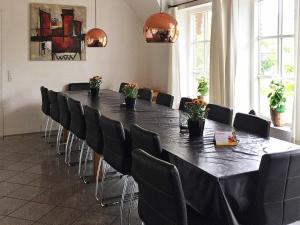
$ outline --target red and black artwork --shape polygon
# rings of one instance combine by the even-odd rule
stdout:
[[[86,19],[86,7],[45,4],[38,4],[34,3],[30,5],[31,9],[30,20],[30,60],[51,61],[65,61],[86,60],[86,51],[84,41],[85,41]]]

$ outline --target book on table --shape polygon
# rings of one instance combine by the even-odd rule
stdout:
[[[237,145],[237,140],[236,136],[235,131],[216,131],[214,137],[215,138],[215,142],[216,146],[233,146]]]

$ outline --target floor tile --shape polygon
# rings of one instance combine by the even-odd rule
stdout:
[[[0,215],[7,215],[11,213],[19,208],[24,205],[27,201],[5,197],[0,199]]]
[[[23,172],[21,171],[25,171],[25,170],[35,166],[35,164],[31,162],[16,162],[16,163],[11,165],[7,167],[7,170],[19,171]]]
[[[47,214],[50,210],[54,208],[54,206],[53,205],[43,204],[33,202],[29,202],[14,212],[15,213],[10,214],[10,216],[23,219],[36,221],[42,217],[43,216]]]
[[[18,190],[13,191],[6,195],[9,197],[18,198],[18,199],[31,200],[38,195],[47,190],[45,189],[40,187],[26,186],[21,186],[23,187],[16,189]]]
[[[32,221],[26,220],[10,217],[7,217],[3,218],[1,221],[0,219],[0,224],[3,225],[30,225],[34,222]]]
[[[18,174],[6,180],[8,181],[8,182],[20,184],[27,184],[35,180],[40,177],[40,175],[29,173],[18,173]]]
[[[22,185],[13,183],[4,182],[0,182],[0,196],[5,196],[9,194],[9,193],[14,191],[22,187]]]
[[[59,207],[57,207],[52,210],[46,215],[41,218],[38,222],[42,224],[57,225],[67,225],[72,224],[75,220],[81,216],[82,212],[78,210],[67,208]]]
[[[74,222],[73,225],[109,225],[113,223],[119,217],[115,216],[106,215],[94,213],[87,213]]]
[[[19,172],[7,170],[0,170],[0,181],[3,181],[17,174]]]

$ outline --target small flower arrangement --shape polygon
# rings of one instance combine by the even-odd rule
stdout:
[[[192,121],[198,121],[203,120],[207,118],[208,110],[206,106],[207,106],[207,103],[201,99],[199,98],[195,99],[192,100],[194,101],[186,103],[187,112],[189,120]]]
[[[95,76],[89,79],[89,85],[91,89],[98,88],[99,90],[101,83],[102,85],[102,77],[100,76]]]
[[[203,76],[199,78],[198,81],[198,85],[197,89],[198,93],[202,96],[206,96],[208,93],[209,88],[208,85],[208,79],[205,77]]]
[[[125,98],[129,98],[136,99],[138,94],[138,85],[135,83],[130,83],[126,85],[125,86],[123,89],[123,93],[125,97]]]

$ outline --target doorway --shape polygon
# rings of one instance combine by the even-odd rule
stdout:
[[[3,102],[3,36],[3,12],[1,8],[0,11],[0,138],[3,138],[4,136],[4,119]]]

